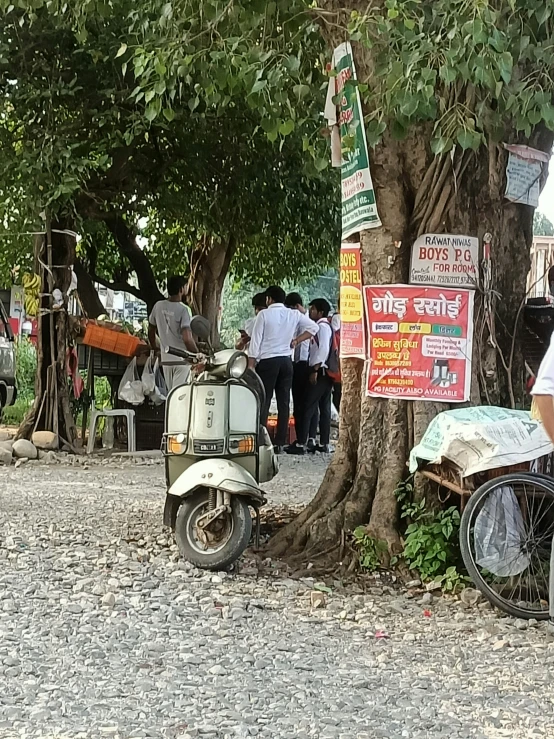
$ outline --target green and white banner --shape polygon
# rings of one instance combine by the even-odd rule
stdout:
[[[357,84],[354,64],[352,49],[349,42],[345,42],[336,48],[333,55],[332,68],[334,72],[330,78],[325,111],[325,115],[331,128],[337,127],[340,132],[340,159],[335,145],[332,157],[334,166],[341,166],[342,198],[342,240],[357,232],[381,226],[381,222],[378,215],[369,164],[369,159],[361,101]]]

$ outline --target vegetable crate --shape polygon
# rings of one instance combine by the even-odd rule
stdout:
[[[89,323],[86,328],[83,344],[115,354],[127,357],[132,357],[141,343],[140,339],[125,333],[115,331]]]

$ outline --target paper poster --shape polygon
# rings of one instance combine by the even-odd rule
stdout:
[[[325,115],[331,127],[339,125],[342,161],[341,166],[342,200],[342,238],[345,239],[360,231],[382,226],[378,215],[370,169],[363,113],[358,86],[347,83],[356,81],[356,76],[351,45],[347,41],[336,48],[333,55],[332,69],[334,74],[329,81]]]
[[[523,145],[504,145],[509,152],[506,174],[507,179],[505,197],[512,202],[538,207],[543,166],[549,160],[549,156],[542,151]]]
[[[366,346],[363,303],[361,258],[360,245],[351,243],[342,243],[340,257],[340,311],[341,321],[340,344],[340,358],[353,357],[366,358]]]
[[[410,472],[415,472],[419,466],[419,460],[439,465],[443,459],[450,460],[460,468],[462,476],[466,477],[482,471],[499,467],[514,465],[533,460],[547,454],[551,454],[554,448],[541,423],[532,419],[529,412],[489,406],[453,409],[438,414],[430,423],[420,443],[411,450],[409,466]]]
[[[366,391],[368,395],[375,397],[391,397],[453,403],[467,401],[470,395],[473,327],[473,292],[468,290],[400,285],[364,286],[364,294],[369,340],[369,360]]]
[[[479,243],[478,238],[461,235],[441,234],[426,234],[419,237],[413,244],[411,257],[410,284],[440,285],[451,287],[458,287],[475,288],[478,283]]]
[[[10,296],[10,310],[9,314],[11,318],[15,318],[20,319],[22,316],[24,311],[25,289],[21,286],[12,286]]]

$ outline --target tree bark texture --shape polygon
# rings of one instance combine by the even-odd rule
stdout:
[[[42,279],[40,314],[38,322],[37,371],[35,386],[35,402],[18,430],[17,438],[30,438],[35,430],[46,430],[54,432],[62,442],[73,446],[77,439],[77,432],[71,409],[66,367],[69,331],[69,324],[67,292],[71,282],[71,268],[75,262],[75,239],[73,235],[55,232],[64,229],[64,224],[53,224],[52,232],[43,242],[39,252],[40,272]],[[64,301],[61,307],[54,309],[51,294],[55,289],[59,289],[64,297]],[[48,255],[48,239],[51,239],[51,249]]]
[[[360,233],[364,285],[408,283],[411,245],[423,233],[450,233],[478,236],[482,245],[484,234],[492,234],[492,283],[486,292],[481,288],[476,291],[472,391],[472,402],[513,407],[521,402],[524,391],[524,366],[518,332],[521,327],[532,236],[533,209],[504,200],[506,152],[494,144],[477,152],[456,151],[454,156],[434,157],[429,148],[429,130],[424,127],[414,130],[407,140],[399,142],[386,137],[370,156],[377,206],[383,227]],[[387,543],[389,553],[397,553],[401,547],[395,489],[406,474],[406,463],[410,448],[420,439],[432,418],[449,405],[435,403],[366,397],[361,361],[343,360],[343,386],[339,438],[336,451],[317,496],[297,519],[279,531],[269,545],[269,555],[327,564],[355,560],[348,556],[347,533],[359,525],[367,525],[369,534]],[[553,136],[540,131],[529,144],[549,152]]]
[[[213,346],[218,346],[219,340],[218,320],[222,294],[225,280],[228,273],[235,247],[233,239],[221,240],[207,234],[192,252],[190,260],[190,272],[187,285],[185,299],[194,314],[201,315],[208,319],[212,325],[211,340]]]

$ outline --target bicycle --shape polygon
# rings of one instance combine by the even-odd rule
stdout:
[[[490,480],[472,494],[463,512],[460,525],[460,546],[465,565],[475,585],[491,603],[509,615],[520,618],[543,620],[554,617],[554,597],[551,608],[549,594],[554,592],[554,556],[552,544],[554,533],[554,478],[536,473],[515,472]]]

